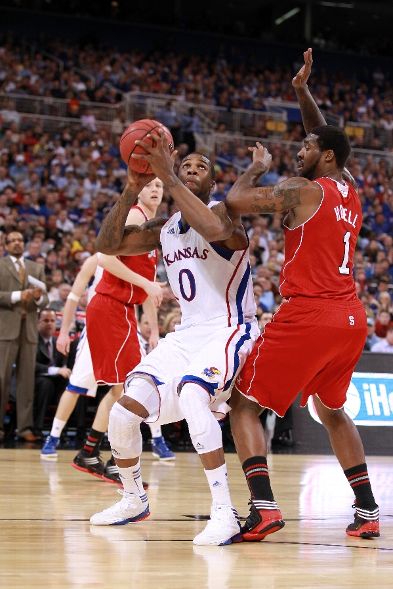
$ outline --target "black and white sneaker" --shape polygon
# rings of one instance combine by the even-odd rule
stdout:
[[[103,479],[105,472],[105,466],[99,454],[92,456],[86,456],[81,450],[75,457],[70,465],[74,468],[80,471],[85,472],[94,476],[98,478]]]

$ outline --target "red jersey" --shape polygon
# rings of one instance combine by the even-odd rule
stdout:
[[[302,225],[292,229],[286,226],[284,220],[285,246],[285,259],[280,278],[280,293],[285,298],[298,296],[330,299],[351,300],[357,297],[353,275],[353,265],[354,253],[362,221],[362,212],[360,200],[354,187],[350,184],[340,183],[327,177],[323,177],[315,180],[322,188],[323,196],[319,207],[312,217]]]
[[[104,270],[102,277],[96,288],[96,292],[110,297],[124,304],[129,305],[141,304],[147,299],[147,293],[141,288],[119,278]],[[157,264],[157,250],[152,250],[151,252],[144,254],[132,256],[117,256],[119,260],[131,270],[151,281],[155,279]],[[148,220],[143,210],[139,206],[135,206],[144,216],[146,221]]]

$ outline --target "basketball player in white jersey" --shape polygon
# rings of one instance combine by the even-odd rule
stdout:
[[[88,304],[95,293],[95,287],[99,283],[104,268],[112,275],[144,289],[150,296],[142,305],[152,327],[149,344],[152,349],[158,343],[157,307],[162,299],[162,292],[159,284],[148,280],[134,272],[114,256],[108,256],[99,253],[86,260],[76,278],[65,306],[61,328],[57,343],[59,351],[65,354],[69,352],[70,341],[69,332],[77,307],[79,299],[84,292],[89,282],[94,279],[88,291]],[[78,345],[76,359],[69,383],[59,402],[51,431],[41,450],[41,458],[45,460],[56,460],[60,436],[77,402],[79,394],[95,397],[97,384],[94,374],[89,345],[84,328]],[[92,431],[85,443],[92,452],[87,458],[81,452],[74,458],[73,467],[108,481],[121,484],[117,472],[117,468],[110,459],[105,467],[99,455],[99,445],[107,427],[110,409],[121,393],[122,387],[112,387],[99,404],[92,427]],[[163,187],[161,181],[154,179],[142,192],[139,196],[138,206],[131,210],[128,218],[136,222],[147,221],[147,215],[154,216],[162,198]],[[156,429],[152,431],[153,443],[153,452],[157,445],[165,460],[169,456],[173,459],[174,455],[167,447],[161,433]],[[95,441],[97,447],[91,448]]]
[[[176,213],[167,221],[158,218],[139,227],[124,227],[128,209],[135,201],[142,185],[149,181],[148,177],[129,172],[129,181],[120,199],[103,222],[96,247],[108,254],[128,254],[148,251],[161,243],[164,261],[170,285],[181,307],[182,323],[162,340],[125,379],[125,394],[113,407],[110,415],[108,435],[124,489],[123,499],[107,509],[92,516],[90,522],[95,525],[110,525],[141,521],[149,516],[148,499],[141,486],[140,457],[142,446],[140,427],[142,421],[163,424],[186,418],[194,447],[200,456],[212,495],[211,517],[205,529],[193,539],[195,544],[223,545],[239,539],[239,522],[230,497],[220,427],[212,412],[225,413],[233,379],[249,353],[258,334],[248,252],[248,239],[239,218],[229,219],[223,203],[208,203],[214,184],[214,172],[210,161],[204,156],[196,153],[188,155],[180,164],[179,177],[175,176],[169,151],[160,136],[147,157],[155,173],[167,186],[181,212]]]

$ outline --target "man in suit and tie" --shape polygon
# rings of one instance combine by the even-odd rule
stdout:
[[[35,372],[34,418],[34,427],[36,431],[42,431],[44,425],[44,421],[48,406],[51,401],[56,404],[60,396],[64,391],[71,373],[70,363],[72,359],[60,353],[56,348],[56,338],[54,336],[56,329],[56,312],[48,308],[40,311],[38,321],[38,335],[39,333]]]
[[[16,364],[16,397],[18,437],[24,441],[33,442],[39,439],[31,430],[33,423],[34,380],[38,336],[37,323],[37,310],[45,307],[49,304],[46,292],[41,288],[32,286],[29,277],[45,282],[45,275],[43,266],[32,261],[23,259],[24,243],[23,235],[19,232],[14,231],[5,236],[5,248],[8,255],[0,259],[0,442],[4,439],[3,421],[5,409],[9,397],[12,369]]]

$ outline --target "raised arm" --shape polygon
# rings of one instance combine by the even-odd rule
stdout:
[[[166,140],[163,134],[158,131],[159,135],[152,134],[153,145],[149,145],[140,141],[137,142],[146,150],[147,155],[142,155],[132,154],[134,158],[146,159],[149,163],[155,174],[161,179],[173,198],[182,214],[183,219],[209,242],[222,241],[226,240],[231,237],[234,229],[231,219],[226,212],[224,207],[218,207],[210,208],[189,190],[176,175],[173,170],[173,163]]]
[[[307,83],[311,72],[313,60],[312,55],[312,49],[308,48],[303,54],[304,58],[304,64],[297,74],[293,77],[292,84],[295,90],[301,113],[304,128],[307,134],[315,127],[327,125],[326,121],[314,99],[308,87]],[[357,183],[348,169],[344,167],[343,174],[343,178],[352,184],[357,188]]]
[[[295,209],[301,206],[314,207],[321,202],[321,190],[318,185],[302,177],[291,178],[275,186],[263,187],[257,187],[256,183],[259,177],[269,168],[271,161],[271,154],[258,142],[255,147],[250,148],[253,152],[253,162],[246,172],[237,180],[227,195],[226,201],[228,209],[236,214],[263,214],[280,212]]]
[[[165,219],[156,219],[150,220],[140,226],[137,225],[125,226],[130,208],[134,205],[142,188],[152,180],[156,176],[138,174],[129,170],[128,177],[128,181],[118,201],[112,208],[104,220],[96,240],[95,247],[96,251],[111,255],[128,255],[146,253],[158,246],[161,227],[165,224]]]
[[[315,127],[327,125],[327,123],[313,97],[309,89],[307,84],[311,71],[313,61],[312,56],[312,49],[310,48],[303,53],[304,59],[304,64],[294,77],[292,81],[292,84],[295,90],[301,113],[304,128],[307,134]]]

